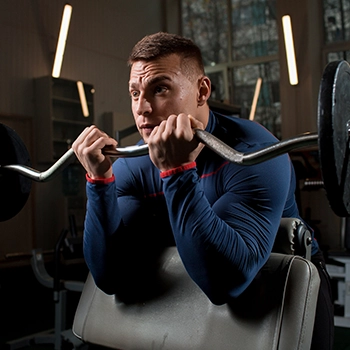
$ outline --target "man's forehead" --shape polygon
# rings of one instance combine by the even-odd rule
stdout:
[[[139,60],[134,62],[131,67],[131,71],[136,70],[146,70],[155,69],[170,70],[177,69],[177,70],[181,68],[181,58],[177,55],[174,54],[163,57],[152,60]]]
[[[163,80],[171,81],[173,77],[181,74],[181,69],[180,62],[175,60],[169,60],[165,58],[152,61],[135,61],[131,67],[129,84],[131,83],[142,82],[150,84],[156,82]]]

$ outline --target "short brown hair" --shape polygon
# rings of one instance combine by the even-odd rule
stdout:
[[[178,55],[181,59],[181,66],[187,76],[190,77],[196,73],[199,75],[204,75],[204,66],[201,52],[199,48],[192,40],[183,37],[179,35],[162,32],[159,32],[154,34],[146,36],[137,43],[132,50],[128,60],[128,64],[129,66],[138,61],[152,61],[174,54]]]

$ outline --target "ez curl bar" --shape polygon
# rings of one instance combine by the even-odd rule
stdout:
[[[203,130],[195,129],[195,135],[205,145],[228,161],[244,165],[252,165],[268,160],[297,148],[318,144],[320,163],[324,187],[331,207],[336,215],[343,217],[350,216],[350,171],[349,167],[350,139],[350,64],[345,61],[335,61],[328,64],[324,71],[319,90],[318,105],[318,133],[307,133],[285,140],[278,142],[260,150],[249,153],[242,153],[230,147],[209,133]],[[0,124],[0,146],[12,145],[12,154],[6,155],[0,154],[0,189],[8,186],[14,190],[13,198],[5,204],[0,202],[0,221],[5,221],[16,215],[23,207],[29,195],[32,180],[39,182],[46,182],[52,179],[72,161],[74,153],[72,149],[68,150],[54,165],[44,172],[40,172],[30,167],[29,155],[24,144],[13,130],[4,125]],[[104,154],[117,157],[134,157],[148,154],[148,145],[111,149],[107,148],[103,150]],[[12,164],[14,158],[20,164]],[[4,150],[8,147],[0,147]]]

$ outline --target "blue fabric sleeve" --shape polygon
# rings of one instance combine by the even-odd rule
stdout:
[[[121,226],[121,221],[120,212],[118,206],[118,198],[116,194],[115,182],[105,185],[100,185],[92,184],[87,182],[86,189],[88,199],[87,204],[87,208],[85,220],[84,239],[83,243],[85,260],[94,278],[96,283],[99,287],[107,292],[113,293],[109,286],[110,282],[105,279],[110,277],[109,271],[110,269],[108,256],[111,254],[108,248],[112,248],[110,242],[114,234]]]
[[[180,255],[189,274],[207,295],[214,304],[221,304],[227,302],[229,298],[238,296],[249,284],[266,261],[270,254],[288,193],[290,181],[290,166],[286,155],[267,162],[247,168],[234,176],[230,180],[230,171],[225,179],[226,192],[216,202],[210,205],[200,184],[200,180],[195,169],[190,170],[164,179],[164,192],[167,203],[171,223],[176,242]],[[271,167],[280,171],[271,172]]]
[[[128,162],[121,159],[113,164],[116,182],[106,185],[98,185],[87,183],[86,188],[88,197],[84,233],[84,253],[85,259],[97,286],[108,294],[115,294],[125,302],[133,301],[147,297],[148,293],[153,293],[153,288],[157,282],[157,259],[165,247],[174,244],[164,201],[164,195],[153,189],[147,197],[144,193],[147,184],[153,184],[153,181],[148,181],[152,176],[147,172],[145,176],[147,182],[142,187],[139,181],[135,181],[134,170],[136,169],[142,172],[142,166],[137,165],[133,171],[128,166]],[[159,171],[152,165],[154,179],[155,177],[160,185]],[[150,164],[149,156],[146,164]],[[138,161],[142,162],[141,156]]]

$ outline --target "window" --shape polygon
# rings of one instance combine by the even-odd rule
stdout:
[[[227,1],[223,0],[208,1],[206,0],[184,0],[182,3],[182,9],[183,31],[184,36],[189,37],[201,48],[205,65],[209,66],[221,63],[227,63],[229,54],[228,51],[228,44],[229,40],[228,35],[228,24]]]
[[[249,109],[254,95],[257,79],[257,77],[262,78],[262,85],[260,91],[259,100],[256,112],[256,120],[267,128],[276,136],[280,136],[281,132],[280,104],[279,83],[279,64],[276,60],[271,62],[233,67],[232,72],[232,81],[234,81],[234,88],[236,89],[235,98],[235,102],[239,105]]]
[[[350,40],[350,1],[346,0],[324,0],[323,3],[324,13],[324,17],[325,39],[326,43],[331,43],[339,41]]]
[[[233,60],[242,60],[257,57],[273,55],[278,53],[278,39],[276,17],[275,1],[259,0],[261,1],[249,1],[231,0],[232,36],[232,44]]]
[[[278,45],[278,37],[276,15],[276,0],[182,0],[182,21],[183,35],[192,39],[201,48],[206,69],[206,74],[211,78],[213,86],[212,99],[231,104],[240,106],[249,111],[252,103],[256,84],[258,78],[263,78],[255,116],[255,120],[261,123],[279,138],[281,121],[280,114],[279,80]],[[248,117],[249,112],[242,116]]]
[[[325,37],[325,51],[327,56],[326,58],[327,62],[339,60],[345,60],[350,61],[350,50],[349,52],[350,44],[350,0],[323,0],[323,14]],[[337,48],[333,48],[335,44]]]

